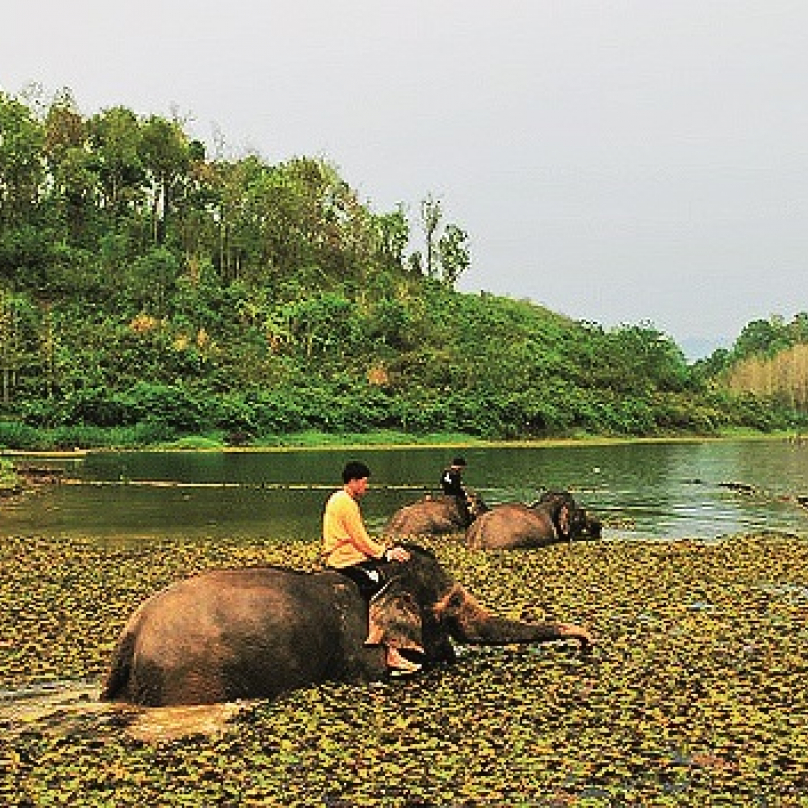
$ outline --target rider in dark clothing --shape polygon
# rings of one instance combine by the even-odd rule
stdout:
[[[443,470],[440,481],[442,490],[445,495],[456,497],[458,505],[468,521],[471,521],[469,496],[462,482],[462,473],[467,464],[463,457],[457,457],[452,460],[451,465]]]
[[[442,490],[444,494],[466,498],[467,493],[462,483],[462,472],[467,464],[464,458],[460,457],[456,457],[452,461],[451,465],[443,470],[440,481]]]

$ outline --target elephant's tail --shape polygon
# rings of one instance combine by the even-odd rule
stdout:
[[[100,696],[100,701],[113,701],[126,700],[129,693],[135,642],[135,635],[128,631],[118,642],[114,650],[111,666],[102,689]]]

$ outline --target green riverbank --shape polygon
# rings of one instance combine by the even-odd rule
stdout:
[[[418,434],[389,430],[349,433],[332,433],[309,431],[278,435],[237,445],[229,443],[224,432],[187,436],[167,442],[145,443],[125,440],[117,430],[103,431],[94,435],[95,440],[85,445],[66,447],[46,431],[37,432],[37,438],[28,446],[0,445],[0,456],[68,456],[96,451],[138,450],[149,451],[192,450],[231,451],[248,451],[294,449],[336,449],[370,447],[429,447],[518,446],[607,445],[625,443],[644,443],[709,441],[718,440],[807,440],[793,431],[778,431],[764,432],[748,429],[730,429],[703,434],[699,433],[669,433],[652,436],[619,436],[578,433],[573,435],[526,439],[498,440],[485,439],[465,433],[440,433]]]

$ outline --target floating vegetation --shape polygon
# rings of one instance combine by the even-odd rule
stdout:
[[[768,533],[707,543],[624,541],[559,545],[536,551],[501,554],[472,551],[452,540],[425,542],[484,604],[510,617],[554,618],[587,624],[601,640],[593,655],[582,659],[570,645],[461,650],[457,664],[404,681],[358,685],[331,683],[290,693],[276,701],[185,710],[183,715],[98,704],[88,683],[100,682],[118,632],[136,604],[175,579],[212,567],[280,563],[308,569],[316,563],[317,542],[285,544],[182,542],[115,545],[37,537],[0,538],[0,804],[105,806],[156,805],[289,806],[424,808],[430,806],[805,805],[808,785],[808,540]],[[73,693],[62,706],[53,693]]]

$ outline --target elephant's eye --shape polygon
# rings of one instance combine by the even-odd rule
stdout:
[[[461,607],[463,603],[463,597],[462,593],[457,591],[453,591],[446,599],[444,602],[447,609],[457,609]]]

